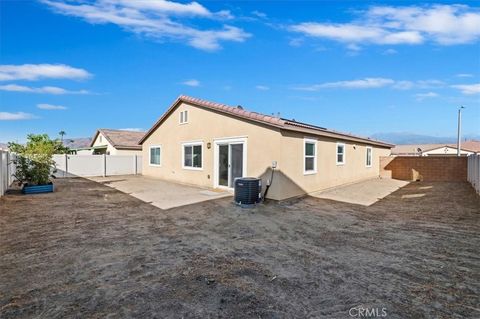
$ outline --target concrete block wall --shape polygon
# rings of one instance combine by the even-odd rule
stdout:
[[[467,181],[467,157],[457,157],[431,156],[425,157],[403,156],[389,156],[380,158],[380,177],[388,177],[401,180],[416,181],[416,180],[425,181]]]

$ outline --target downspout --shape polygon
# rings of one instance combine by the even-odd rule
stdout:
[[[269,181],[267,181],[267,183],[265,191],[263,197],[264,202],[266,199],[267,194],[269,189],[273,182],[274,172],[276,165],[276,163],[273,164],[271,168],[271,177]]]

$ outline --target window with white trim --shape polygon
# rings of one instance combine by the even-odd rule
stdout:
[[[366,167],[371,167],[372,165],[372,147],[366,147]]]
[[[341,165],[345,164],[345,144],[343,143],[337,143],[336,148],[337,148],[336,155],[336,163],[337,165]]]
[[[183,124],[188,123],[188,110],[185,110],[180,112],[180,124]]]
[[[317,141],[312,139],[304,139],[304,174],[312,174],[316,173],[317,169],[317,152],[316,148],[317,144]]]
[[[203,144],[201,143],[190,143],[186,144],[183,144],[183,168],[192,169],[202,169],[202,152]]]
[[[156,166],[160,166],[161,164],[161,147],[159,146],[151,146],[150,149],[150,165]]]

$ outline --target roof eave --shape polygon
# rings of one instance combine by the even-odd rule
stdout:
[[[314,135],[340,139],[345,140],[357,142],[361,143],[366,144],[374,145],[386,148],[392,148],[396,145],[392,144],[379,141],[373,140],[360,137],[357,137],[337,132],[327,131],[329,130],[323,131],[310,129],[306,128],[286,126],[282,128],[289,131],[306,133]]]

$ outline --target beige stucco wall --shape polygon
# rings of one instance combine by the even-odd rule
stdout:
[[[304,194],[331,187],[373,177],[379,176],[379,157],[389,155],[391,150],[372,146],[372,167],[366,167],[366,145],[357,143],[316,136],[308,136],[300,133],[286,131],[264,126],[187,104],[182,102],[165,120],[143,143],[143,174],[169,180],[206,187],[214,187],[214,143],[215,139],[234,137],[244,137],[247,141],[247,176],[262,177],[264,187],[270,176],[270,168],[272,161],[277,161],[277,165],[268,197],[274,199],[283,199]],[[182,169],[182,143],[198,141],[203,142],[203,170]],[[317,174],[304,175],[303,169],[304,137],[317,139]],[[161,146],[161,166],[150,166],[149,161],[149,152],[150,146]],[[346,143],[346,163],[342,165],[336,165],[336,141]],[[189,124],[179,124],[179,111],[189,110]],[[207,149],[207,143],[211,143],[211,148]]]
[[[249,176],[260,176],[271,164],[272,160],[278,160],[280,153],[279,147],[281,136],[280,132],[260,125],[253,125],[248,122],[186,104],[182,103],[170,115],[155,132],[148,137],[143,144],[143,174],[188,184],[197,185],[210,188],[214,186],[214,139],[241,137],[247,139],[247,171]],[[182,143],[198,141],[203,142],[203,170],[182,169]],[[149,161],[149,152],[150,146],[157,146],[161,145],[161,166],[150,166]],[[179,124],[179,111],[188,110],[188,124]],[[207,143],[211,143],[210,149],[207,148]]]
[[[117,149],[111,145],[108,141],[103,135],[102,133],[99,133],[96,138],[94,142],[93,146],[107,146],[107,152],[111,155],[142,155],[142,151],[141,150],[135,151],[137,150],[129,150]],[[101,140],[100,142],[100,138],[101,136]]]
[[[320,136],[307,135],[295,132],[284,131],[281,146],[281,167],[279,164],[283,179],[283,183],[277,184],[273,183],[272,190],[280,198],[296,196],[336,186],[379,176],[379,156],[386,156],[390,154],[390,149],[381,148],[370,145],[338,139],[334,139]],[[304,174],[303,166],[304,156],[304,138],[312,139],[317,141],[317,172],[312,174]],[[336,160],[337,155],[336,151],[337,147],[337,142],[345,144],[345,163],[337,165]],[[366,167],[366,150],[367,146],[372,147],[372,166]]]

